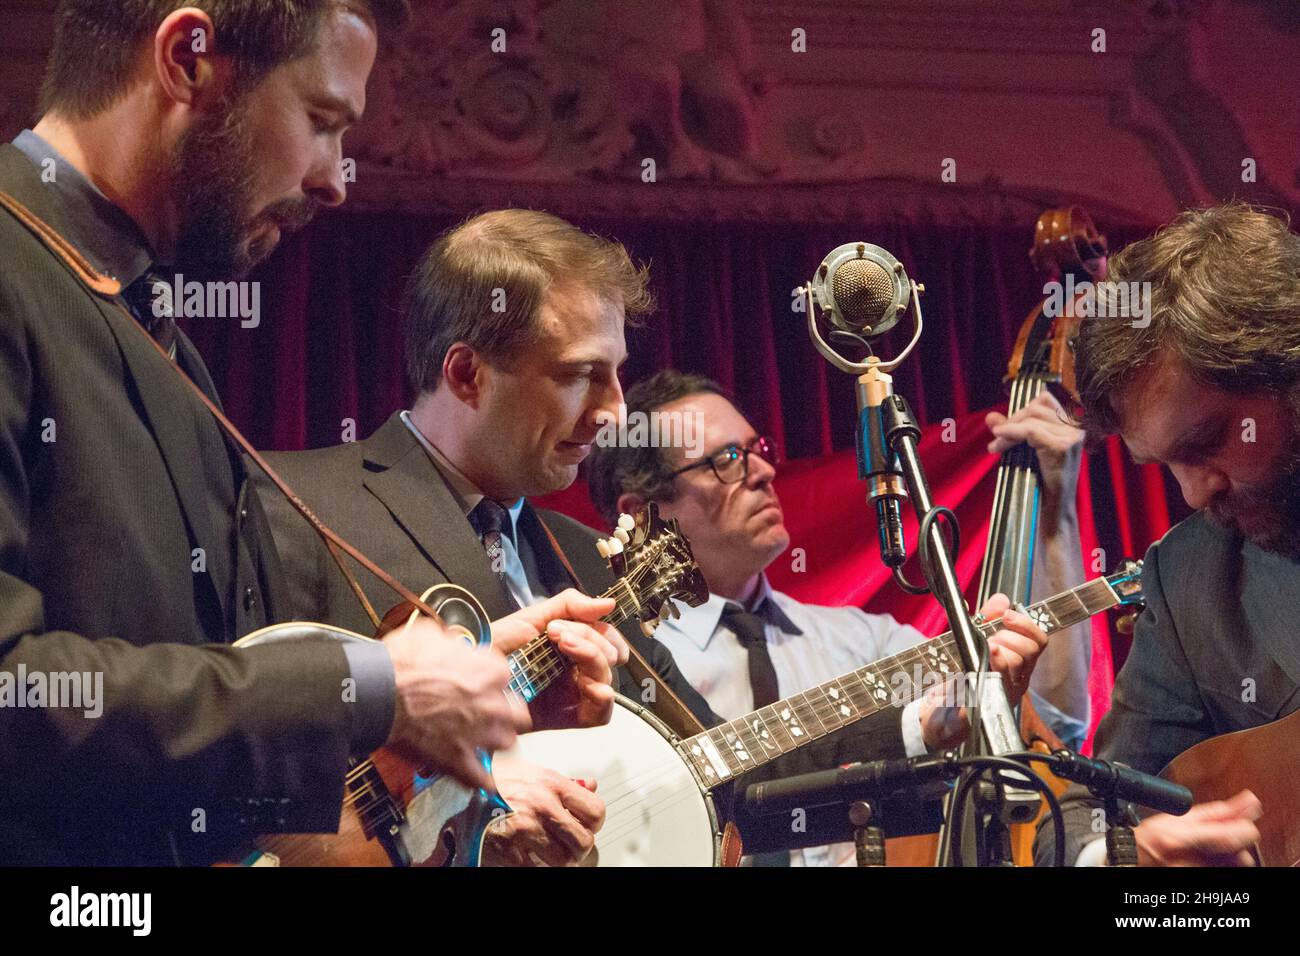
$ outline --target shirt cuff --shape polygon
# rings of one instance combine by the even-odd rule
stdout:
[[[928,753],[920,720],[921,700],[917,699],[909,703],[902,712],[902,735],[906,756],[910,758],[924,755]]]
[[[352,711],[352,753],[357,756],[368,755],[386,742],[391,731],[396,711],[396,688],[394,668],[389,651],[380,643],[346,642],[343,647],[353,682]]]
[[[1075,867],[1102,867],[1107,866],[1107,855],[1105,838],[1101,837],[1090,842],[1081,850],[1076,859]]]

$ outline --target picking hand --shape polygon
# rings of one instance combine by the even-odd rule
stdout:
[[[1073,500],[1084,436],[1084,432],[1069,421],[1063,408],[1050,392],[1043,392],[1010,418],[998,412],[989,412],[985,420],[994,437],[988,446],[989,453],[1000,454],[1022,443],[1028,443],[1037,453],[1044,494],[1057,500]]]
[[[1156,814],[1146,818],[1134,831],[1141,866],[1253,866],[1256,862],[1249,849],[1261,839],[1255,823],[1263,814],[1263,806],[1250,790],[1243,790],[1227,800],[1196,804],[1184,815]]]
[[[595,837],[605,820],[605,804],[595,793],[595,781],[574,781],[556,772],[503,756],[494,763],[494,774],[500,792],[513,811],[490,824],[485,835],[483,865],[520,866],[538,863],[549,866],[575,866],[583,861],[595,845]]]
[[[392,658],[397,692],[395,721],[386,745],[428,770],[445,772],[468,786],[492,789],[491,779],[474,751],[478,748],[493,750],[512,747],[518,733],[529,729],[531,722],[523,705],[511,701],[505,693],[511,673],[503,654],[491,648],[475,648],[458,639],[449,638],[438,623],[423,617],[384,640]]]

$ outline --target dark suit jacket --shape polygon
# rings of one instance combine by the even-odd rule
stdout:
[[[1209,737],[1255,727],[1285,717],[1300,707],[1300,593],[1300,563],[1266,553],[1197,513],[1172,529],[1147,551],[1142,576],[1147,606],[1137,621],[1132,649],[1116,681],[1111,708],[1098,729],[1094,746],[1097,757],[1122,762],[1147,773],[1158,774],[1174,757]],[[1090,827],[1097,802],[1079,788],[1067,792],[1067,862],[1072,864],[1082,846],[1097,835]],[[1040,865],[1050,864],[1055,843],[1050,824],[1040,825],[1034,852]]]
[[[493,619],[509,612],[505,591],[490,566],[481,543],[424,448],[395,414],[367,440],[313,451],[269,453],[267,459],[325,522],[416,593],[436,583],[451,581],[475,593]],[[371,629],[361,607],[318,537],[288,503],[263,491],[262,495],[297,609],[303,617],[370,634]],[[525,506],[520,518],[520,534],[529,540],[548,594],[572,585],[562,566],[553,556],[538,519],[551,529],[587,593],[602,593],[615,579],[593,544],[600,534],[566,516]],[[737,781],[739,785],[860,760],[904,755],[898,714],[883,714],[781,758]],[[667,648],[629,624],[623,628],[626,636],[706,728],[723,722],[680,674]],[[826,843],[827,833],[791,835],[783,819],[770,837],[753,824],[745,823],[745,840],[756,848]],[[374,576],[357,568],[359,580],[380,615],[398,601]],[[641,699],[641,690],[624,668],[617,669],[616,686],[625,696]],[[262,475],[253,478],[264,489],[271,486]]]
[[[253,492],[240,493],[241,467],[208,413],[127,316],[93,293],[15,217],[0,209],[0,566],[0,672],[102,674],[103,715],[59,708],[0,708],[0,862],[167,863],[176,856],[200,860],[238,816],[251,816],[250,824],[326,829],[337,826],[350,720],[338,689],[349,670],[339,648],[271,647],[245,652],[220,645],[275,618],[288,604],[263,513]],[[62,213],[26,155],[0,145],[0,187],[59,232]],[[181,338],[178,358],[211,395],[213,385],[192,343]],[[203,548],[206,570],[195,573],[195,548]]]

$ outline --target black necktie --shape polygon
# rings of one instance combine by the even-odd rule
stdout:
[[[746,611],[736,604],[728,603],[724,608],[721,620],[736,636],[747,651],[751,686],[753,691],[755,709],[776,702],[779,698],[776,672],[768,648],[764,620],[757,615]]]
[[[174,360],[177,334],[172,297],[172,287],[162,275],[150,269],[124,290],[122,294],[137,320]]]
[[[754,698],[754,709],[774,703],[779,699],[776,672],[769,652],[764,621],[759,615],[745,611],[738,604],[726,603],[721,620],[736,636],[747,651],[750,680]],[[755,867],[790,867],[790,857],[788,851],[772,851],[751,855],[751,865]]]
[[[504,534],[510,536],[513,542],[512,525],[508,511],[497,501],[484,497],[469,515],[469,521],[480,538],[492,569],[502,586],[508,603],[512,610],[519,610],[519,605],[511,591],[505,571],[505,557],[502,539]]]

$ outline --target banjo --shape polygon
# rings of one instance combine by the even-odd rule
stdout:
[[[522,736],[509,753],[571,777],[597,780],[607,817],[585,866],[717,866],[722,861],[722,833],[713,797],[718,788],[774,759],[890,707],[901,707],[962,669],[951,631],[941,636],[686,739],[676,736],[643,705],[619,695],[611,723],[598,728],[538,732]],[[1030,606],[1028,612],[1048,635],[1116,606],[1142,604],[1141,562],[1125,561],[1117,571]],[[998,629],[998,620],[979,625],[987,638]]]

